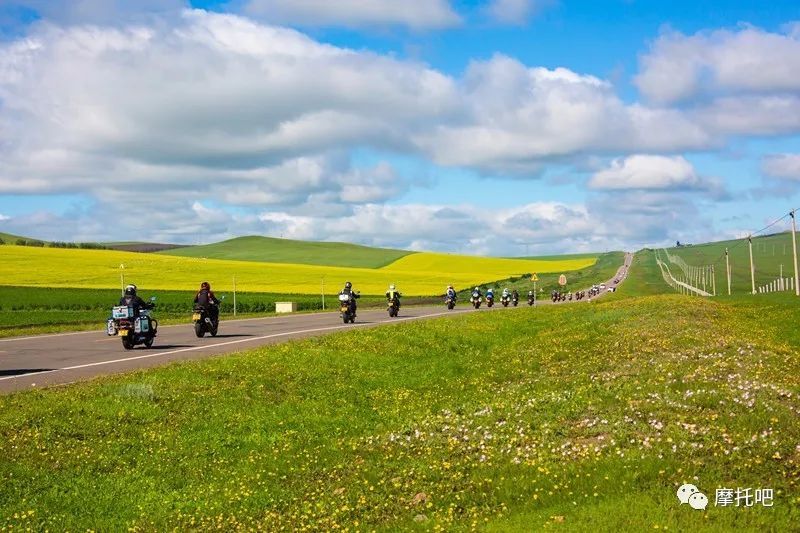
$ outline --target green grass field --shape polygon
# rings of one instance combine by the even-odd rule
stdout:
[[[266,262],[271,263],[288,263],[345,267],[378,268],[385,266],[412,252],[400,250],[377,248],[344,243],[303,241],[255,236],[247,236],[216,243],[159,252],[165,255],[187,257]]]
[[[688,265],[699,266],[716,263],[717,287],[718,295],[723,295],[726,282],[725,273],[725,248],[729,249],[732,277],[732,294],[751,293],[751,280],[748,242],[743,239],[667,249],[671,254],[680,256]],[[753,238],[753,256],[755,268],[755,281],[757,287],[767,284],[780,276],[782,264],[783,277],[792,277],[793,271],[791,233],[780,233],[772,235]]]
[[[557,526],[572,531],[639,531],[657,528],[699,531],[791,531],[800,520],[799,468],[800,416],[800,330],[785,327],[800,320],[800,308],[764,298],[725,302],[671,295],[561,307],[474,314],[352,332],[55,388],[0,397],[0,528],[66,530],[262,529],[273,530],[450,530],[531,531]],[[773,488],[774,508],[714,508],[716,487]],[[706,513],[679,506],[675,492],[685,482],[693,482],[713,500]]]

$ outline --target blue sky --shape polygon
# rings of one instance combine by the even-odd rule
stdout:
[[[800,8],[796,2],[477,0],[344,0],[334,5],[326,1],[254,0],[217,1],[145,0],[133,4],[119,0],[8,0],[0,5],[0,231],[67,240],[146,240],[193,243],[253,234],[486,254],[551,253],[660,245],[678,240],[696,242],[742,235],[800,205]]]

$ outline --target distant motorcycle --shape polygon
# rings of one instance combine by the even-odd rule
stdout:
[[[519,303],[519,298],[517,295],[513,295],[512,293],[512,305],[515,307],[517,307]]]
[[[481,305],[482,302],[480,294],[476,291],[474,291],[471,296],[471,297],[470,301],[474,308],[475,309],[479,309]]]
[[[533,306],[535,302],[535,298],[533,295],[529,295],[528,298],[528,304],[529,306]]]
[[[390,317],[397,317],[399,312],[400,304],[399,298],[395,297],[390,300],[388,300],[387,305],[387,310]]]
[[[504,307],[508,307],[508,306],[510,302],[510,296],[508,295],[502,295],[501,298],[501,303],[503,306]]]
[[[350,294],[339,294],[340,308],[340,314],[344,323],[354,323],[356,316],[356,308],[355,297]]]
[[[142,344],[149,348],[153,345],[157,332],[158,321],[150,316],[150,312],[155,306],[155,297],[151,297],[150,302],[136,313],[134,307],[126,306],[116,306],[112,308],[112,316],[107,321],[107,336],[120,336],[124,349],[129,350],[138,345]]]
[[[455,297],[447,296],[445,299],[445,303],[448,310],[450,310],[454,309],[456,303],[455,301]]]
[[[489,308],[493,307],[494,302],[494,298],[493,295],[486,294],[486,303]]]

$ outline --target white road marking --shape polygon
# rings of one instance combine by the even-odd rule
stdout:
[[[138,360],[151,358],[180,353],[201,350],[216,347],[263,340],[296,334],[329,331],[374,325],[370,323],[355,323],[357,324],[332,326],[283,332],[262,336],[194,347],[185,348],[169,351],[91,363],[38,372],[33,372],[14,376],[0,377],[0,381],[31,376],[36,376],[59,372]],[[469,310],[459,310],[435,313],[413,317],[403,317],[381,323],[388,324],[433,317],[465,313]]]

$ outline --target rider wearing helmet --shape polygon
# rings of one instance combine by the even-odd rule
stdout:
[[[135,284],[130,284],[125,287],[124,294],[120,299],[119,304],[121,306],[133,307],[134,311],[134,316],[138,316],[141,309],[148,309],[153,307],[153,305],[146,302],[137,295],[137,288]]]
[[[343,290],[338,294],[342,295],[345,294],[350,295],[353,308],[353,311],[355,311],[357,307],[356,299],[360,298],[359,294],[353,290],[351,282],[347,281],[344,286]]]
[[[397,299],[399,305],[399,301],[402,294],[396,290],[396,286],[393,284],[391,284],[385,294],[388,301],[392,301]]]
[[[219,313],[219,301],[214,294],[208,282],[205,281],[200,284],[200,289],[197,293],[194,299],[194,304],[204,308],[209,313],[209,317],[213,320],[217,320]]]
[[[504,297],[504,298],[509,296],[509,290],[507,287],[503,289],[502,293],[502,297]]]
[[[486,297],[488,298],[492,298],[494,297],[493,293],[493,289],[492,288],[488,288],[487,290]]]
[[[453,285],[448,285],[447,289],[446,290],[446,297],[455,300],[456,296],[456,292],[454,289]]]

